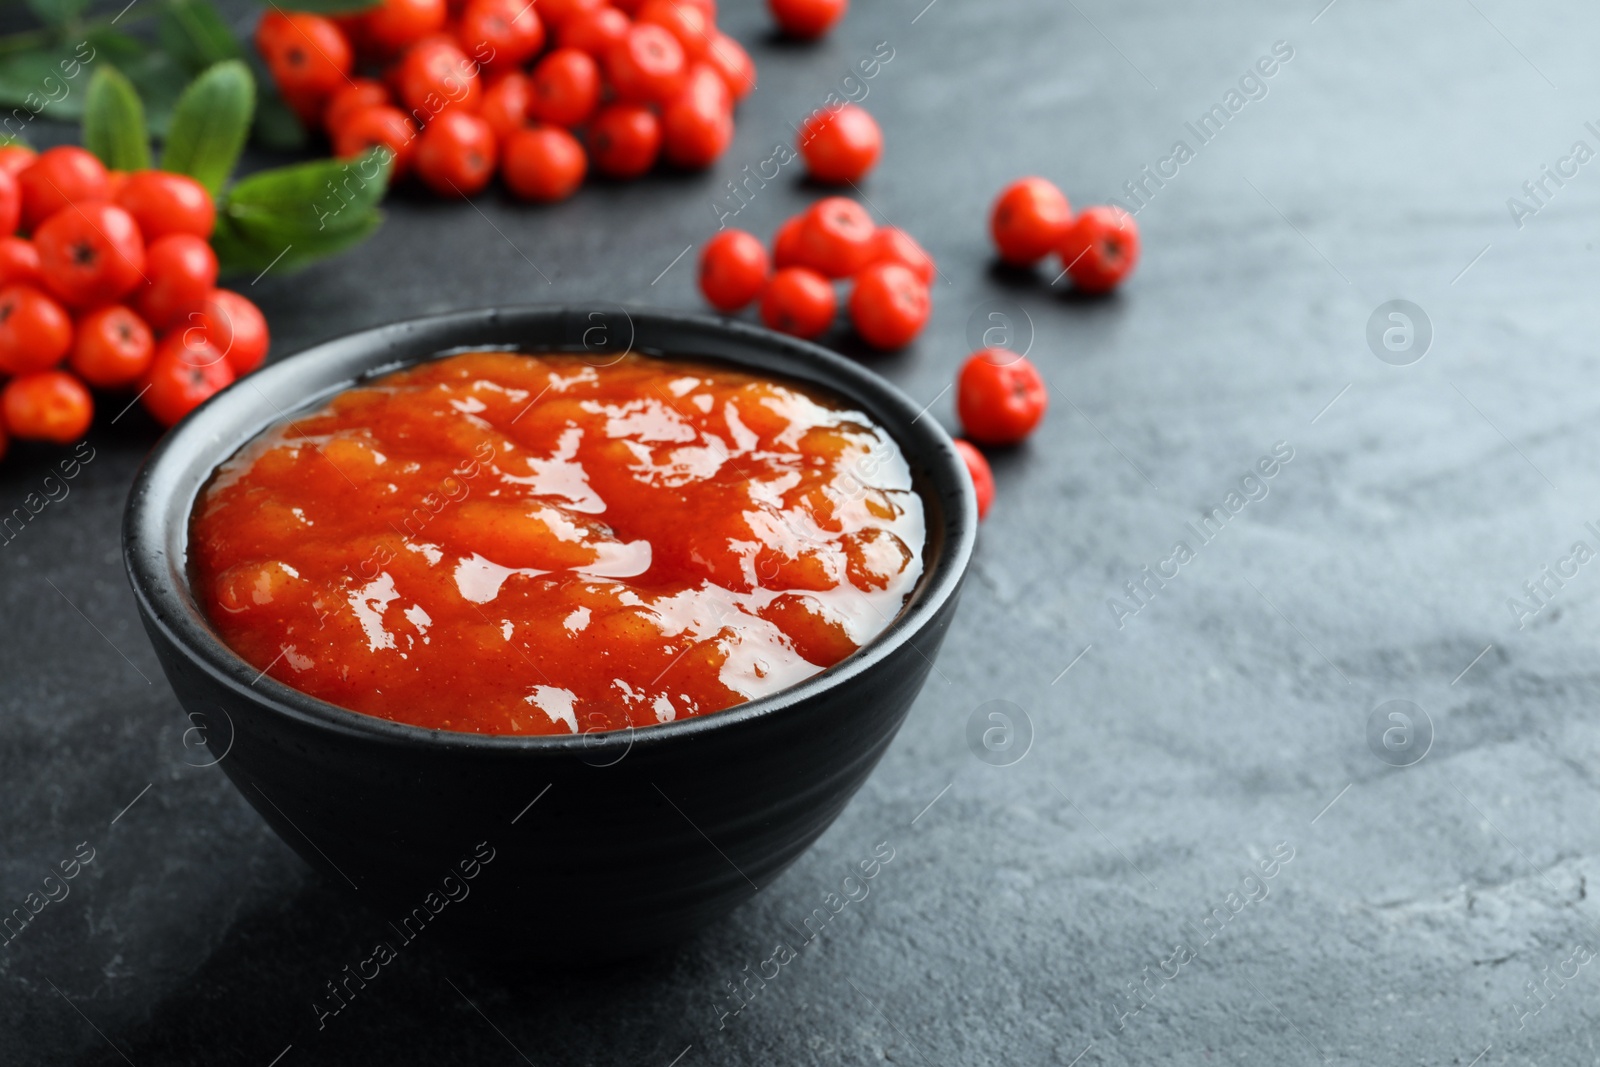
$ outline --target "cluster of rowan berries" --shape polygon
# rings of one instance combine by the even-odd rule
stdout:
[[[414,173],[426,187],[444,196],[470,196],[484,189],[497,172],[513,195],[533,201],[558,201],[575,192],[591,169],[609,178],[632,179],[649,172],[660,159],[680,168],[703,169],[720,156],[733,138],[733,106],[755,87],[756,69],[745,48],[715,26],[715,0],[383,0],[376,7],[334,18],[273,8],[260,21],[255,40],[283,96],[309,126],[326,131],[337,157],[354,157],[380,145],[392,156],[392,179]]]
[[[1112,291],[1136,268],[1140,249],[1139,232],[1130,213],[1112,206],[1092,206],[1075,215],[1061,190],[1046,179],[1028,176],[1010,184],[997,196],[990,213],[990,232],[1001,260],[1015,267],[1031,267],[1054,252],[1076,289],[1096,295]],[[1031,435],[1048,408],[1048,387],[1035,366],[1024,355],[993,346],[973,353],[963,364],[956,381],[957,412],[967,439],[989,446],[1012,446]],[[985,456],[966,439],[954,442],[975,484],[980,518],[988,512],[996,492],[992,472]]]
[[[82,147],[59,146],[40,153],[14,143],[0,148],[0,321],[0,376],[7,376],[0,397],[0,454],[10,437],[66,443],[79,439],[92,425],[94,406],[90,389],[136,389],[144,406],[163,424],[171,425],[213,393],[259,365],[268,350],[267,323],[255,305],[239,294],[216,287],[218,262],[208,242],[216,212],[208,191],[187,176],[156,170],[112,172]]]
[[[834,323],[839,303],[834,284],[837,279],[854,282],[847,303],[848,317],[857,334],[872,347],[885,350],[901,348],[911,342],[927,322],[931,309],[930,287],[937,270],[932,257],[907,233],[891,226],[877,226],[863,206],[846,197],[826,197],[786,221],[775,234],[771,255],[754,235],[738,229],[721,230],[703,248],[698,284],[709,303],[723,313],[732,313],[759,299],[760,316],[769,327],[804,338],[818,337]]]
[[[995,200],[990,217],[991,234],[1001,259],[1012,266],[1029,267],[1054,252],[1076,288],[1097,295],[1111,291],[1133,272],[1141,251],[1138,229],[1131,214],[1114,206],[1092,206],[1074,215],[1067,198],[1056,185],[1041,177],[1025,177],[1007,186]]]
[[[927,323],[931,308],[930,286],[938,271],[933,258],[909,235],[895,227],[875,225],[863,207],[845,197],[828,197],[785,222],[776,234],[772,253],[751,233],[735,229],[720,230],[704,247],[698,281],[705,299],[721,312],[733,313],[758,300],[762,319],[769,327],[804,338],[816,338],[832,326],[838,310],[835,280],[853,279],[847,314],[856,333],[871,347],[894,350],[910,343]],[[1029,436],[1045,416],[1049,391],[1037,368],[1022,355],[999,347],[975,352],[963,363],[955,383],[957,412],[968,440],[956,439],[955,445],[974,482],[980,518],[986,517],[995,495],[995,483],[987,459],[972,442],[1001,447],[1016,445]]]

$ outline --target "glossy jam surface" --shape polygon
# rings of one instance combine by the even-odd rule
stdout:
[[[895,618],[923,570],[924,514],[904,457],[885,430],[826,396],[717,365],[630,355],[605,363],[593,356],[489,353],[449,356],[349,389],[318,410],[271,429],[221,466],[195,508],[189,550],[195,591],[221,637],[247,661],[285,684],[352,710],[427,727],[484,733],[563,734],[649,725],[710,713],[791,685],[847,657]]]

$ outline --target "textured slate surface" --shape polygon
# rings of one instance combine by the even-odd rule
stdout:
[[[951,425],[950,382],[975,316],[1024,310],[1053,409],[1031,444],[996,461],[1001,492],[938,670],[872,781],[815,849],[752,902],[675,953],[605,972],[530,982],[488,975],[419,941],[319,1032],[310,1003],[384,934],[383,922],[307,871],[216,770],[188,766],[180,717],[137,623],[118,557],[117,521],[126,485],[155,432],[137,413],[92,431],[93,461],[0,555],[0,910],[13,908],[84,841],[95,859],[0,955],[0,1063],[520,1063],[1142,1063],[1554,1063],[1592,1060],[1600,917],[1585,888],[1596,850],[1598,563],[1561,563],[1577,540],[1596,550],[1593,259],[1600,163],[1561,163],[1579,139],[1599,150],[1593,11],[1578,3],[1230,3],[920,1],[862,2],[830,40],[809,50],[766,41],[760,11],[728,0],[725,20],[755,51],[763,80],[717,173],[590,189],[557,209],[397,201],[380,235],[344,260],[249,288],[271,315],[280,355],[341,332],[420,312],[501,302],[596,297],[695,308],[691,245],[710,235],[717,183],[758,162],[881,41],[895,56],[867,86],[888,150],[864,191],[879,214],[921,236],[943,268],[932,325],[916,348],[875,365]],[[1109,198],[1183,139],[1193,153],[1139,211],[1146,261],[1123,295],[1096,302],[991,267],[982,224],[988,199],[1010,177],[1044,172],[1084,203]],[[735,1016],[726,997],[882,841],[895,859]],[[980,762],[965,740],[974,710],[994,699],[1024,708],[1032,749],[1010,767]],[[1432,348],[1378,359],[1365,340],[1369,316],[1396,297],[1426,309]],[[1281,441],[1294,455],[1207,543],[1188,530]],[[1279,42],[1294,52],[1206,144],[1187,130]],[[790,167],[737,216],[764,236],[812,195]],[[1180,541],[1194,554],[1121,628],[1107,604]],[[0,504],[9,509],[42,484],[52,455],[21,449],[0,468]],[[1387,700],[1412,701],[1410,748],[1369,743],[1369,717]],[[1520,188],[1546,165],[1577,175],[1529,200]],[[1536,613],[1522,583],[1567,570]],[[601,921],[573,909],[530,922]]]

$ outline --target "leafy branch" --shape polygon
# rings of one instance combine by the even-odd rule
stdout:
[[[109,15],[86,19],[87,0],[27,0],[27,6],[42,24],[36,28],[0,36],[0,133],[19,137],[34,118],[74,121],[82,119],[89,105],[84,72],[109,63],[136,89],[146,110],[146,127],[158,140],[166,137],[181,94],[193,79],[220,62],[235,60],[249,67],[261,89],[256,104],[250,137],[261,146],[285,151],[303,147],[306,135],[298,120],[272,86],[254,49],[245,47],[210,0],[141,0]],[[368,8],[375,0],[296,0],[295,9],[338,13]],[[140,24],[154,22],[153,32]]]
[[[383,220],[377,206],[387,187],[391,161],[386,149],[376,148],[352,160],[327,159],[259,171],[230,182],[252,124],[256,95],[255,80],[241,59],[227,59],[211,65],[182,90],[172,108],[161,163],[162,169],[191,176],[216,199],[217,221],[211,242],[224,272],[258,272],[274,266],[288,270],[345,250],[373,233]],[[84,94],[83,137],[85,146],[111,169],[131,170],[149,167],[152,158],[145,106],[131,79],[109,64],[101,64],[91,76]]]

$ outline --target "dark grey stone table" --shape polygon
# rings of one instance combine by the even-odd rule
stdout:
[[[808,856],[726,921],[659,959],[558,980],[506,980],[419,942],[319,1031],[311,1002],[383,934],[382,921],[306,870],[215,768],[194,768],[180,716],[137,622],[118,556],[118,519],[127,483],[156,432],[138,413],[92,431],[93,460],[0,555],[0,912],[16,906],[81,845],[94,858],[0,955],[0,1062],[108,1064],[817,1064],[1576,1063],[1594,1061],[1600,914],[1586,887],[1598,851],[1600,532],[1594,293],[1600,103],[1593,10],[1578,3],[1219,3],[863,1],[831,39],[809,50],[767,41],[761,11],[727,0],[726,21],[759,59],[762,86],[742,111],[737,141],[714,174],[593,188],[555,209],[397,199],[381,233],[344,259],[245,287],[270,313],[278,355],[345,331],[437,309],[588,297],[696,308],[692,251],[714,228],[719,184],[768,158],[797,122],[884,41],[894,57],[866,87],[888,149],[863,191],[876,213],[923,238],[942,266],[932,324],[915,348],[873,364],[953,426],[949,382],[971,339],[1002,315],[1050,380],[1052,411],[1031,443],[996,460],[999,487],[958,620],[926,690],[872,781]],[[1125,293],[1097,302],[992,266],[983,223],[990,196],[1011,177],[1048,174],[1084,204],[1117,196],[1138,211],[1146,259]],[[894,860],[778,977],[729,996],[859,860],[885,842]],[[789,167],[736,216],[763,236],[814,195]],[[0,511],[41,488],[53,455],[21,448],[0,469]],[[969,725],[1011,705],[1012,748],[969,748]]]

